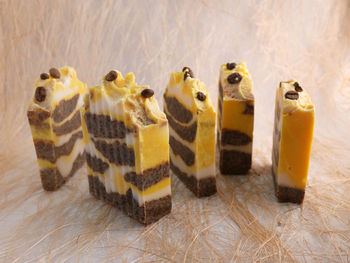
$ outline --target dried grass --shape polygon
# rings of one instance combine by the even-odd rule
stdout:
[[[108,262],[112,261],[129,262],[350,262],[350,144],[349,139],[350,118],[350,4],[348,0],[274,1],[136,1],[4,1],[0,1],[0,136],[0,262]],[[173,210],[171,214],[155,224],[144,228],[118,211],[91,197],[88,192],[86,176],[83,171],[58,192],[48,193],[42,191],[33,147],[25,114],[35,78],[52,66],[70,65],[76,68],[79,78],[92,85],[109,69],[116,68],[124,73],[134,71],[140,84],[150,84],[160,102],[170,72],[188,64],[205,83],[216,106],[218,69],[220,64],[231,60],[246,61],[254,79],[256,99],[256,113],[253,169],[248,177],[218,177],[218,195],[198,200],[193,197],[177,179],[173,178]],[[270,165],[274,94],[278,81],[297,78],[311,95],[318,111],[307,192],[303,206],[277,203],[274,196]]]

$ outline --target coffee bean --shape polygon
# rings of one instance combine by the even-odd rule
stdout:
[[[113,70],[111,71],[105,76],[105,80],[108,81],[115,81],[113,80],[117,79],[118,75],[116,71]]]
[[[154,91],[151,89],[144,89],[141,93],[141,95],[145,98],[149,98],[153,96],[154,95]]]
[[[197,99],[201,101],[204,101],[206,99],[206,95],[201,92],[197,92]]]
[[[286,91],[285,98],[288,99],[292,100],[296,100],[300,97],[299,96],[298,92],[294,91],[288,91],[287,93]]]
[[[228,76],[227,80],[230,84],[234,84],[239,83],[242,79],[242,77],[239,73],[235,72]]]
[[[186,67],[183,68],[182,71],[183,72],[187,71],[188,72],[190,77],[193,78],[194,76],[193,72],[190,68],[186,66]]]
[[[184,75],[184,82],[189,76],[190,78],[190,74],[187,70]]]
[[[51,68],[49,71],[50,75],[54,78],[55,78],[59,79],[60,77],[60,73],[58,69],[56,68]]]
[[[45,100],[46,96],[46,89],[44,87],[40,86],[36,88],[35,95],[35,99],[39,102],[41,102]]]
[[[41,79],[44,80],[49,78],[49,74],[45,73],[41,73],[40,76]]]
[[[304,91],[303,90],[301,86],[300,86],[298,82],[296,82],[294,83],[295,91],[300,92]]]
[[[236,63],[232,62],[234,63],[228,63],[227,62],[226,67],[228,70],[232,70],[236,67]]]

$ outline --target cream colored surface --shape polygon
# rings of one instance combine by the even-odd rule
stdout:
[[[350,179],[350,137],[350,4],[348,0],[320,0],[202,1],[91,1],[1,0],[0,5],[0,204],[0,262],[130,262],[257,262],[348,262],[350,250]],[[253,169],[248,177],[218,177],[218,194],[208,198],[196,199],[176,177],[172,177],[173,206],[172,213],[158,222],[145,228],[119,211],[92,197],[88,192],[87,178],[83,174],[76,176],[57,192],[48,194],[42,190],[34,149],[26,116],[26,108],[32,95],[33,85],[39,74],[53,66],[71,65],[77,70],[78,78],[92,86],[110,69],[117,68],[124,73],[134,71],[139,83],[149,84],[154,90],[161,107],[162,94],[172,72],[188,65],[205,84],[216,109],[217,98],[218,69],[222,63],[245,61],[253,78],[256,110],[253,155]],[[297,78],[309,93],[317,110],[314,136],[306,194],[303,206],[276,203],[271,174],[271,155],[275,91],[279,81]]]
[[[170,97],[175,97],[182,102],[185,107],[193,113],[191,114],[196,114],[203,111],[209,111],[212,107],[212,103],[208,95],[205,84],[196,77],[188,77],[184,81],[184,76],[185,72],[172,72],[170,78],[169,82],[164,92]],[[207,96],[207,99],[203,101],[196,99],[198,91],[202,93]]]
[[[241,62],[237,64],[235,68],[231,70],[227,69],[226,64],[222,64],[220,68],[220,80],[223,86],[228,87],[226,90],[231,92],[223,94],[225,95],[238,100],[254,100],[253,89],[253,85],[251,77],[247,69],[246,63],[242,62]],[[240,82],[236,84],[230,84],[227,79],[232,73],[239,73],[242,78]]]
[[[287,99],[283,97],[283,102],[282,106],[283,108],[283,112],[286,114],[292,114],[296,112],[296,111],[313,112],[314,110],[314,106],[311,101],[310,97],[305,89],[304,88],[302,92],[298,92],[299,97],[297,100],[293,100]],[[280,83],[280,92],[281,94],[285,94],[289,91],[295,91],[295,88],[293,84],[297,82],[296,80],[291,80],[289,81]]]
[[[33,95],[28,107],[28,110],[31,110],[35,108],[40,108],[44,110],[50,111],[54,109],[58,105],[61,100],[66,99],[68,100],[77,94],[85,94],[86,90],[86,84],[82,82],[77,78],[75,70],[71,67],[66,66],[59,69],[59,71],[61,76],[58,80],[50,76],[48,79],[43,80],[38,78],[33,88]],[[39,102],[34,98],[36,87],[43,86],[46,90],[46,97],[43,102]],[[43,71],[48,73],[48,71]],[[60,122],[56,124],[61,124]],[[81,100],[80,103],[81,106]]]

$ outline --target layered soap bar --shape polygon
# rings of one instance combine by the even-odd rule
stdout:
[[[216,115],[205,87],[204,83],[194,77],[192,71],[186,66],[182,72],[172,72],[169,83],[164,94],[164,112],[166,113],[169,123],[170,141],[170,165],[171,169],[178,177],[197,197],[208,196],[214,194],[216,190],[215,153],[215,129]]]
[[[85,106],[82,110],[84,133],[84,139],[86,143],[86,152],[90,193],[96,197],[124,211],[126,214],[144,224],[148,224],[156,221],[171,211],[171,189],[169,173],[169,139],[168,122],[165,115],[159,108],[153,92],[148,86],[140,86],[136,84],[134,74],[130,73],[123,77],[119,71],[113,70],[104,76],[99,86],[91,87],[85,97]]]
[[[73,68],[69,67],[64,67],[60,69],[50,68],[49,73],[42,73],[35,84],[35,90],[28,108],[27,115],[29,121],[39,166],[42,184],[44,189],[48,191],[52,191],[57,189],[65,183],[68,179],[74,175],[85,162],[83,136],[81,122],[80,109],[83,103],[83,97],[86,92],[86,84],[79,81]]]
[[[307,92],[301,87],[297,81],[292,80],[287,82],[281,82],[277,90],[276,95],[275,117],[273,139],[272,169],[275,186],[275,192],[279,202],[285,202],[302,203],[304,197],[309,165],[310,154],[313,135],[314,119],[314,107]]]
[[[218,110],[217,141],[220,156],[219,159],[220,173],[224,175],[233,175],[246,174],[251,167],[252,159],[252,150],[254,119],[254,98],[252,88],[252,81],[250,75],[247,70],[245,63],[227,63],[220,66]]]

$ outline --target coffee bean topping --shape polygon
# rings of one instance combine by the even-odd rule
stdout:
[[[295,91],[300,92],[304,91],[303,90],[301,86],[300,86],[298,82],[296,82],[294,83]]]
[[[45,73],[41,73],[40,75],[40,79],[44,80],[49,78],[49,74]]]
[[[36,88],[35,95],[35,99],[39,102],[41,102],[45,100],[46,96],[46,89],[44,87],[40,86]]]
[[[58,69],[56,68],[51,68],[49,71],[50,75],[54,78],[55,78],[59,79],[60,77],[60,73]]]
[[[197,99],[201,101],[204,101],[206,99],[206,95],[201,92],[197,92]]]
[[[190,73],[187,71],[186,71],[184,75],[184,81],[189,77],[191,77]]]
[[[228,76],[227,80],[230,84],[234,84],[239,83],[242,79],[242,77],[239,73],[235,72]]]
[[[149,98],[153,96],[154,95],[154,91],[151,89],[144,89],[141,93],[141,95],[145,98]]]
[[[300,97],[299,96],[298,92],[294,91],[288,91],[287,93],[286,91],[285,98],[288,99],[292,100],[296,100]]]
[[[183,68],[182,72],[183,72],[187,71],[190,75],[191,78],[195,77],[194,76],[193,72],[190,68],[186,66],[186,67]]]
[[[234,63],[228,63],[227,62],[226,67],[228,70],[232,70],[236,67],[236,63],[232,62]]]
[[[117,79],[118,75],[116,71],[113,70],[111,71],[105,76],[105,80],[108,81],[115,81],[113,80]]]

